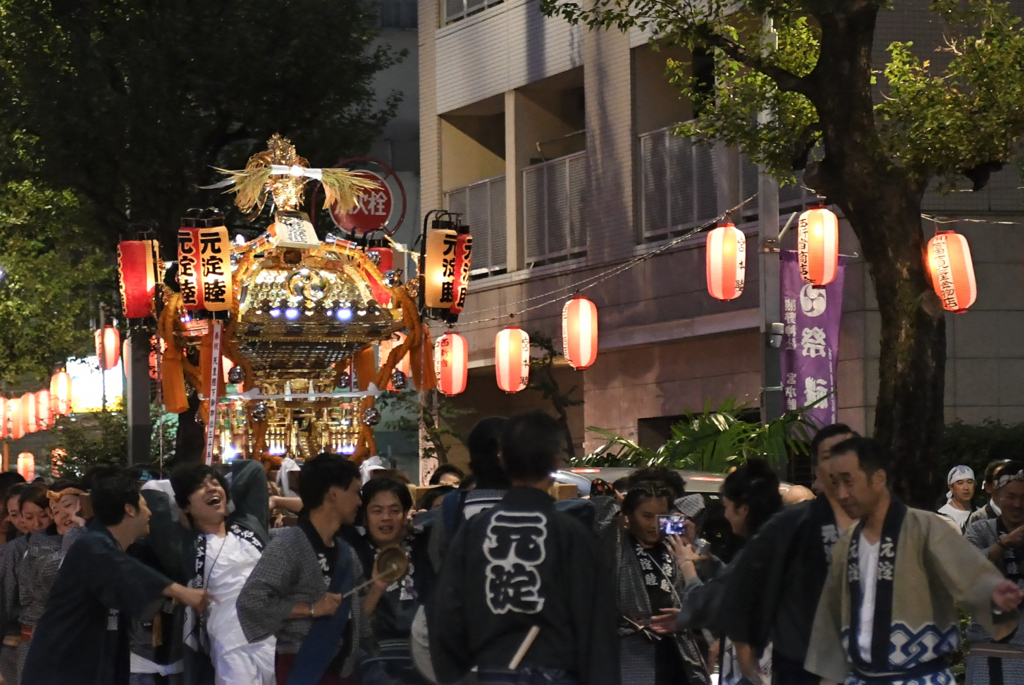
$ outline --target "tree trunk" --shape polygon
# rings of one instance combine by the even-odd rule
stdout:
[[[933,468],[942,437],[944,414],[945,329],[943,311],[926,272],[920,210],[927,179],[893,164],[883,148],[875,125],[870,81],[872,48],[877,7],[869,4],[822,16],[822,53],[815,71],[821,71],[814,99],[823,127],[826,156],[811,183],[841,210],[857,235],[873,283],[881,318],[879,384],[873,435],[890,450],[896,464],[890,480],[896,492],[911,505],[930,508],[934,499]]]

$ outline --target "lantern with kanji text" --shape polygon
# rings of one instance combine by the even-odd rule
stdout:
[[[154,297],[156,289],[158,264],[158,242],[151,240],[133,240],[129,241],[121,241],[118,246],[118,264],[120,291],[125,316],[129,318],[146,318],[154,315]]]
[[[822,205],[810,208],[801,214],[798,224],[798,260],[801,277],[807,283],[820,287],[832,282],[836,276],[838,268],[838,221],[835,214]]]
[[[745,283],[745,264],[746,260],[745,235],[731,223],[721,223],[706,236],[706,274],[708,291],[712,297],[725,301],[736,299],[742,294]]]
[[[435,342],[434,361],[438,389],[445,395],[450,396],[462,393],[466,388],[468,372],[468,344],[464,337],[456,333],[448,332],[439,337]]]
[[[468,288],[471,265],[472,245],[473,239],[469,232],[469,226],[459,226],[455,252],[454,275],[453,279],[454,285],[454,302],[450,310],[452,314],[460,314],[464,308]]]
[[[496,337],[495,348],[495,362],[497,381],[498,386],[507,393],[516,393],[526,388],[529,382],[530,364],[530,339],[527,332],[516,326],[510,326],[499,332]]]
[[[120,360],[120,335],[118,329],[112,326],[107,326],[99,330],[95,331],[95,340],[97,357],[100,368],[105,371],[116,368]]]
[[[939,231],[927,244],[928,266],[934,290],[941,300],[944,309],[957,313],[965,312],[975,301],[977,296],[977,287],[969,245],[965,237],[953,231]]]
[[[51,377],[50,392],[51,400],[53,404],[53,410],[55,414],[67,416],[71,414],[72,394],[71,376],[64,370],[60,370]]]
[[[595,362],[598,350],[598,313],[595,303],[578,294],[564,305],[562,317],[563,347],[564,356],[572,368],[579,370],[586,369]]]
[[[427,232],[424,274],[424,295],[426,307],[449,309],[455,304],[455,267],[458,236],[457,231],[446,228],[435,228]]]

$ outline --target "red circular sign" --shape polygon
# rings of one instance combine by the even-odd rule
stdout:
[[[353,231],[358,235],[375,231],[384,228],[387,224],[391,216],[393,208],[393,197],[392,190],[382,176],[372,171],[361,169],[358,173],[377,182],[378,187],[362,194],[358,197],[357,206],[349,212],[340,211],[335,205],[330,208],[330,215],[337,226],[347,231]]]

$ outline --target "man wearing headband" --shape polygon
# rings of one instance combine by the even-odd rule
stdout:
[[[990,499],[988,503],[973,513],[969,516],[967,527],[980,520],[990,519],[994,519],[1001,515],[1001,510],[996,499],[995,490],[995,473],[1002,466],[1010,461],[1009,459],[992,460],[986,467],[983,479],[983,488],[985,493],[989,495]]]
[[[947,482],[949,490],[946,495],[947,503],[939,509],[938,513],[945,515],[956,523],[962,533],[965,529],[969,518],[974,509],[972,504],[975,488],[975,478],[973,470],[969,467],[964,465],[954,466],[948,473]]]
[[[1001,510],[999,517],[974,522],[966,530],[966,539],[987,554],[989,558],[1009,580],[1024,588],[1024,462],[1008,461],[995,470],[993,477],[993,498],[998,494]],[[970,656],[967,666],[967,684],[974,685],[1024,682],[1024,631],[1020,627],[1008,641],[997,644],[992,644],[992,638],[979,626],[975,624],[969,628],[967,635],[970,642]]]

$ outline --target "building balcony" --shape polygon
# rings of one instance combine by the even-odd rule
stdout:
[[[523,217],[525,241],[525,260],[528,267],[568,260],[586,255],[587,238],[583,218],[583,193],[586,180],[586,152],[579,152],[530,166],[523,170]]]
[[[505,176],[501,175],[465,185],[445,193],[445,205],[449,211],[461,214],[465,223],[469,224],[473,238],[473,248],[471,277],[479,278],[504,273],[507,269],[506,193]]]

